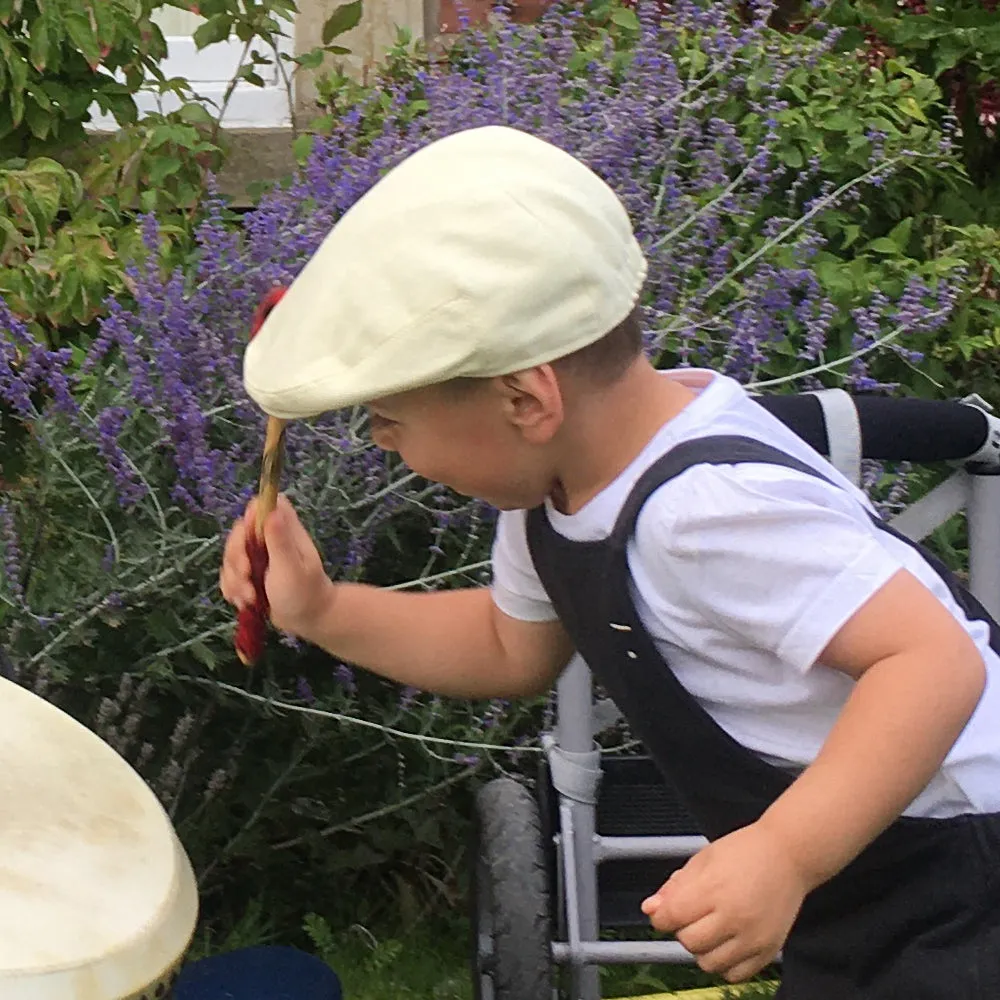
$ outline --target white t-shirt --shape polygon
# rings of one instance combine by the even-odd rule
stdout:
[[[619,477],[575,514],[566,516],[547,504],[549,522],[562,536],[579,541],[607,538],[624,501],[641,474],[659,457],[684,440],[718,434],[746,435],[778,448],[819,470],[837,485],[786,468],[757,464],[694,467],[660,488],[646,501],[627,551],[634,596],[639,616],[681,683],[728,733],[768,760],[781,765],[806,766],[814,759],[856,683],[844,674],[816,663],[818,656],[847,620],[902,567],[917,576],[962,622],[982,652],[987,668],[987,686],[977,709],[931,784],[906,810],[908,815],[943,817],[965,813],[1000,811],[1000,658],[990,649],[988,626],[967,619],[940,578],[911,547],[870,523],[867,498],[788,428],[750,398],[738,382],[711,372],[691,369],[664,373],[698,392],[696,399],[664,426]],[[527,548],[524,511],[501,513],[493,549],[493,597],[499,609],[517,620],[555,620],[556,613],[535,571]]]

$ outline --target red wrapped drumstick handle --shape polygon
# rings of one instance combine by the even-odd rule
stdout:
[[[247,552],[251,566],[251,578],[255,592],[255,603],[240,609],[234,641],[237,654],[244,665],[251,666],[260,658],[266,644],[269,608],[265,587],[265,576],[269,560],[262,529],[267,516],[275,509],[281,476],[286,421],[271,416],[268,420],[260,474],[255,523],[247,526]],[[258,332],[267,316],[284,294],[285,288],[274,288],[265,296],[255,313],[251,329],[251,339]]]

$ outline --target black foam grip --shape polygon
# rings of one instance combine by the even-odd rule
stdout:
[[[857,396],[852,398],[858,411],[861,433],[863,458],[923,463],[961,460],[975,453],[985,442],[988,430],[986,415],[976,407],[956,402],[900,398]],[[755,396],[756,401],[822,454],[828,455],[829,444],[821,405],[815,394]]]

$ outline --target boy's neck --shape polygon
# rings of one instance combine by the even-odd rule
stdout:
[[[580,397],[561,433],[556,483],[550,495],[553,504],[562,514],[573,515],[615,480],[641,452],[663,425],[678,415],[695,397],[695,393],[678,382],[663,376],[643,358],[630,368],[624,376],[607,389],[591,391]]]

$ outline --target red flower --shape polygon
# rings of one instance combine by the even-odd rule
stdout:
[[[1000,86],[994,79],[981,85],[978,92],[976,109],[978,122],[990,138],[996,138],[1000,124]]]

